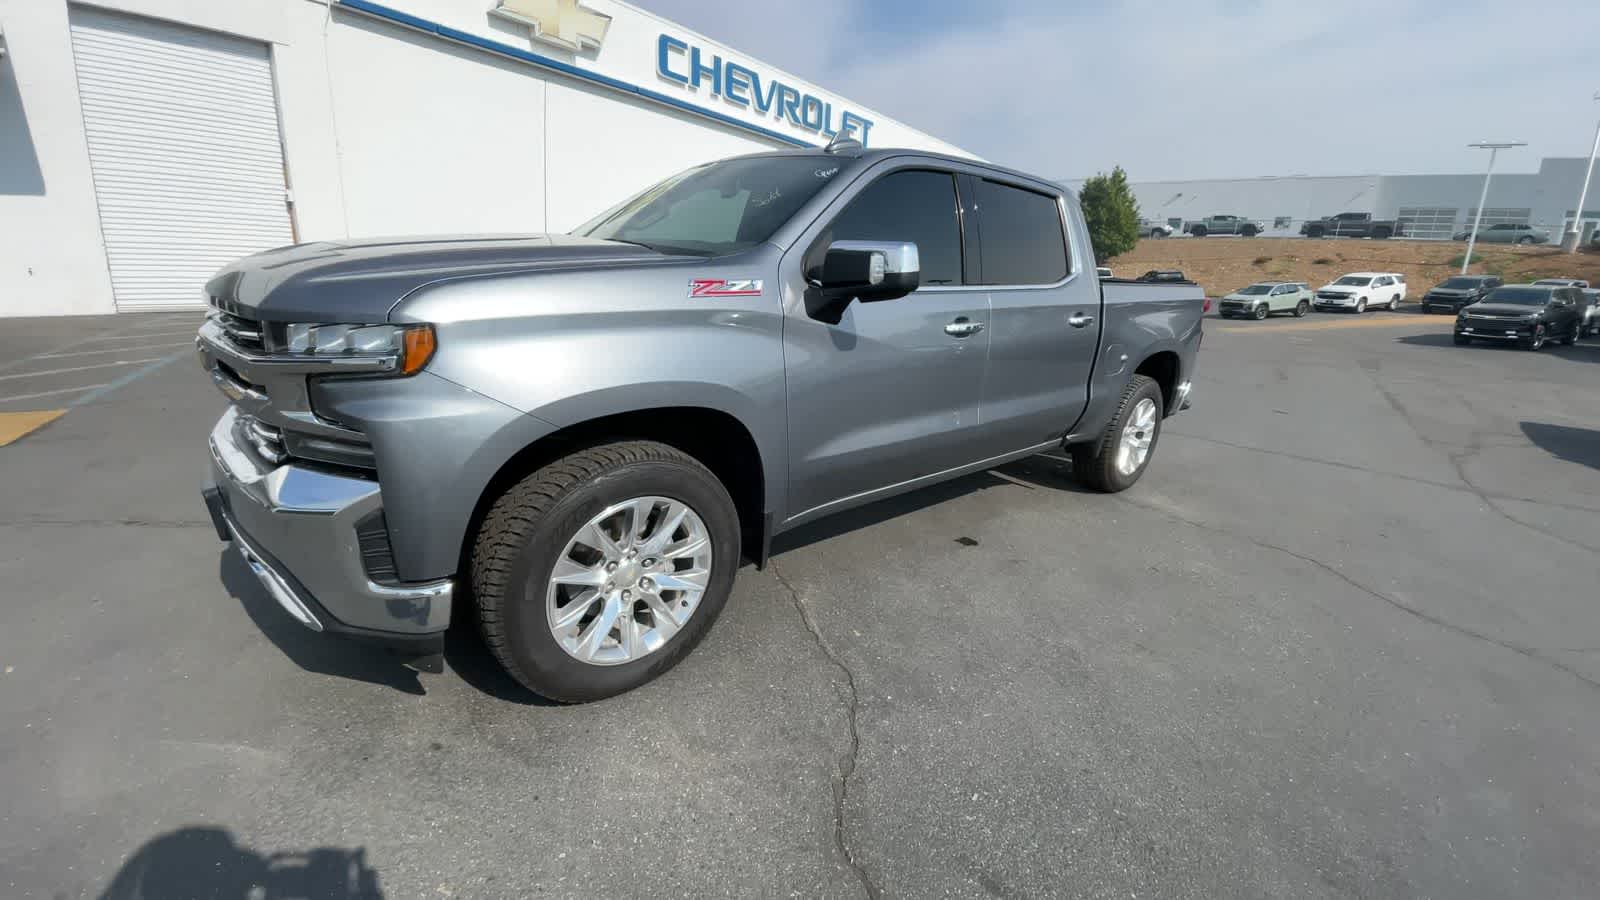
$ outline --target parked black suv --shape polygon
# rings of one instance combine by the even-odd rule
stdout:
[[[1421,299],[1422,313],[1429,313],[1440,310],[1456,313],[1466,306],[1481,300],[1490,292],[1504,283],[1499,276],[1481,275],[1452,277],[1430,289]]]
[[[1551,338],[1570,345],[1580,337],[1583,321],[1581,289],[1572,287],[1541,286],[1524,284],[1498,287],[1482,300],[1462,310],[1458,315],[1453,341],[1458,345],[1470,344],[1474,340],[1489,340],[1497,342],[1514,342],[1525,349],[1537,351]]]

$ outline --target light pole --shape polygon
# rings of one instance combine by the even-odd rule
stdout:
[[[1595,165],[1597,151],[1600,151],[1600,123],[1597,123],[1596,133],[1587,166],[1584,171],[1583,181],[1571,229],[1563,235],[1562,248],[1570,253],[1576,253],[1580,242],[1584,208],[1591,175]],[[1600,102],[1600,92],[1596,92],[1593,99]]]
[[[1526,146],[1526,142],[1515,141],[1513,142],[1480,142],[1469,144],[1469,148],[1482,149],[1491,149],[1491,155],[1474,221],[1469,234],[1467,249],[1460,274],[1466,275],[1471,262],[1477,234],[1482,219],[1495,161],[1499,150]]]

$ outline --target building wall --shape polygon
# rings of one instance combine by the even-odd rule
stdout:
[[[684,73],[692,47],[706,66],[736,64],[768,83],[781,82],[828,105],[835,123],[847,111],[871,123],[868,145],[918,147],[965,155],[963,151],[635,7],[612,0],[585,0],[584,6],[613,17],[601,48],[573,52],[531,40],[526,27],[489,14],[495,0],[387,0],[384,7],[414,19],[412,28],[326,0],[95,0],[93,5],[258,40],[270,46],[296,239],[305,241],[413,233],[526,232],[570,229],[656,180],[694,164],[738,153],[825,142],[827,137],[750,103],[736,103],[704,72],[698,85],[659,70],[663,34],[685,49],[671,59],[670,73]],[[110,313],[115,311],[80,109],[65,0],[0,0],[0,24],[9,51],[0,65],[0,316]],[[563,65],[622,86],[621,90],[558,71]],[[551,64],[533,64],[529,52]],[[452,28],[453,41],[436,32]]]

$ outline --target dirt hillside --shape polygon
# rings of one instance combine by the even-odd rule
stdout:
[[[1465,242],[1345,239],[1188,238],[1142,239],[1134,250],[1107,263],[1119,277],[1135,277],[1150,269],[1180,268],[1212,296],[1221,296],[1259,280],[1306,281],[1314,289],[1350,271],[1391,271],[1405,274],[1412,297],[1458,271]],[[1550,277],[1583,278],[1600,285],[1600,253],[1589,249],[1573,256],[1552,247],[1479,246],[1471,271],[1498,274],[1512,284]]]

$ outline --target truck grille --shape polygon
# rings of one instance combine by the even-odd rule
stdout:
[[[228,340],[237,347],[243,350],[261,352],[265,350],[264,332],[261,323],[255,322],[221,311],[213,311],[212,317],[222,329]]]
[[[1346,293],[1329,291],[1318,291],[1316,295],[1318,299],[1343,301],[1348,299],[1350,295]]]
[[[252,416],[240,415],[239,422],[240,434],[262,459],[271,464],[276,465],[285,461],[289,457],[284,445],[282,430],[265,424]]]

